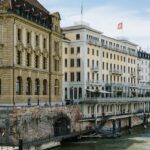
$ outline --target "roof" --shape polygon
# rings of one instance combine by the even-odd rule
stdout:
[[[39,9],[45,12],[45,13],[49,13],[49,12],[41,3],[40,4],[38,0],[24,0],[27,2]]]
[[[95,32],[101,34],[102,34],[102,32],[94,29],[87,25],[82,24],[80,25],[76,25],[62,28],[64,32],[65,31],[76,30],[85,29],[89,30],[93,32]]]

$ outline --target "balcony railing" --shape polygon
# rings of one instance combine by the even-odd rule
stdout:
[[[98,46],[100,47],[101,43],[99,41],[91,40],[88,39],[87,42],[88,44]]]
[[[91,70],[94,72],[99,72],[99,68],[97,67],[91,67]]]
[[[103,85],[103,82],[96,80],[89,80],[88,79],[87,84],[94,85]]]
[[[136,73],[135,72],[131,72],[130,76],[131,74],[131,77],[136,77]]]
[[[110,72],[112,74],[122,75],[123,73],[123,71],[118,69],[111,69]]]

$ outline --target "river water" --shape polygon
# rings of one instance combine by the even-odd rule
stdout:
[[[133,129],[132,130],[132,134],[130,135],[127,133],[118,138],[106,139],[91,139],[87,141],[88,140],[80,140],[76,142],[68,142],[64,144],[60,147],[55,148],[54,150],[150,150],[150,127],[149,127],[146,129],[145,129],[142,127],[137,127]]]

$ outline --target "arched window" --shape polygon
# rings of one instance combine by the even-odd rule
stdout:
[[[59,94],[59,80],[57,78],[55,81],[55,95],[58,96]]]
[[[39,79],[36,79],[35,82],[35,95],[39,95],[40,93],[40,83]]]
[[[77,88],[74,88],[74,99],[77,99]]]
[[[21,95],[22,93],[22,78],[20,77],[18,77],[16,83],[16,95]]]
[[[47,79],[43,80],[43,95],[47,95],[47,80],[45,80]]]
[[[68,90],[69,89],[65,88],[65,99],[68,99]]]
[[[32,87],[32,85],[31,78],[27,78],[26,83],[26,95],[31,95],[32,91],[31,93]]]
[[[2,87],[1,78],[0,81],[0,96],[2,93]]]
[[[79,98],[82,98],[82,88],[79,88]]]

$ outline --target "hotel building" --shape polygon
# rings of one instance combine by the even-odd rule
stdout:
[[[58,102],[62,100],[62,89],[61,91],[62,83],[61,51],[62,45],[62,36],[60,28],[60,17],[59,13],[55,13],[51,14],[36,0],[1,0],[0,3],[0,104],[15,105],[25,103],[29,105],[33,103],[39,104],[40,103],[45,103]]]
[[[129,97],[135,96],[137,89],[136,87],[137,83],[137,45],[126,40],[116,39],[105,36],[102,32],[96,30],[87,25],[77,25],[63,28],[64,39],[63,44],[63,61],[62,65],[64,77],[63,80],[63,100],[67,99],[76,100],[83,100],[84,98],[99,97],[116,97],[131,96]]]
[[[137,66],[138,64],[137,68],[138,78],[138,84],[140,88],[141,86],[141,89],[139,93],[142,96],[150,96],[150,54],[144,51],[140,50],[138,50],[138,55]]]

